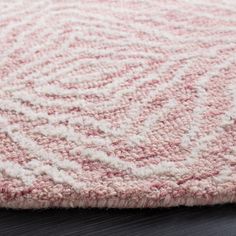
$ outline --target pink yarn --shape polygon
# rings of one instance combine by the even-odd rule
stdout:
[[[24,0],[15,1],[1,0],[0,7],[0,206],[14,208],[79,207],[115,207],[124,208],[147,207],[164,207],[180,205],[202,205],[229,202],[236,202],[236,2],[228,0],[126,0],[40,0],[36,1]]]

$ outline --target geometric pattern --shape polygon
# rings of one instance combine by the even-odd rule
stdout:
[[[229,202],[236,202],[236,2],[229,0],[147,0],[143,1],[131,0],[87,0],[40,0],[36,1],[24,0],[15,1],[0,0],[0,207],[22,208],[73,207],[112,207],[125,208],[148,207],[165,207],[181,205],[202,205]]]

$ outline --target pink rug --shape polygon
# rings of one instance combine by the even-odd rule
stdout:
[[[236,202],[236,2],[229,0],[67,0],[22,0],[16,1],[0,0],[0,206],[14,208],[79,207],[113,207],[126,208],[149,207],[166,207],[180,205],[201,205],[231,202]]]

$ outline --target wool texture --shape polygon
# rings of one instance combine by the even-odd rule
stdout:
[[[236,202],[236,2],[231,0],[56,0],[0,0],[0,207],[17,208],[80,207],[110,207],[125,208],[164,207],[184,205],[189,206]]]

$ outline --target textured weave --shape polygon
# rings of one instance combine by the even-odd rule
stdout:
[[[185,205],[200,205],[230,202],[236,202],[236,2],[228,0],[98,0],[60,1],[0,0],[0,206],[16,208],[72,207],[151,207]]]

